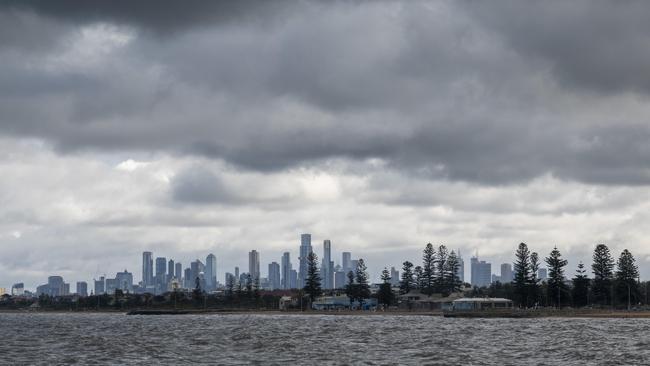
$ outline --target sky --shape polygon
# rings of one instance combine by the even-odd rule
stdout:
[[[616,258],[625,247],[634,254],[643,278],[650,279],[650,121],[650,3],[643,1],[445,1],[187,1],[11,0],[0,3],[0,288],[22,281],[31,289],[57,274],[72,283],[127,269],[141,278],[141,252],[147,250],[185,264],[213,252],[217,256],[219,281],[236,266],[247,271],[247,252],[259,250],[264,276],[270,263],[289,250],[296,268],[301,233],[312,233],[315,252],[321,257],[323,239],[330,239],[337,264],[343,250],[365,259],[374,280],[383,267],[400,267],[404,260],[420,263],[422,248],[429,242],[461,251],[467,266],[473,253],[492,263],[496,274],[500,263],[510,262],[520,241],[545,258],[555,245],[569,261],[567,275],[571,276],[579,260],[589,265],[595,244],[606,243]]]

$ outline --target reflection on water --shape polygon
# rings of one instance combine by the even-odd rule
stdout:
[[[424,316],[232,315],[128,316],[120,314],[0,314],[0,364],[155,364],[159,363],[176,364],[202,363],[207,364],[356,364],[523,365],[579,365],[650,364],[650,319],[452,319]]]

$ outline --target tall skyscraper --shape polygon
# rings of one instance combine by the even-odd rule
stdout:
[[[125,269],[123,272],[117,272],[115,279],[116,288],[129,293],[133,292],[133,275]],[[163,292],[166,290],[164,288]]]
[[[312,253],[311,238],[311,234],[302,234],[301,239],[299,263],[298,282],[298,287],[304,287],[305,280],[307,276],[308,268],[307,260],[310,253]]]
[[[298,274],[296,270],[294,269],[293,268],[290,272],[290,284],[289,288],[294,289],[298,288]]]
[[[512,282],[514,278],[513,273],[512,267],[510,263],[504,263],[502,264],[501,265],[501,272],[500,279],[502,283],[508,283]]]
[[[216,257],[214,254],[210,254],[206,257],[205,272],[206,286],[209,291],[212,291],[216,289],[217,281],[216,277],[217,275],[217,266]]]
[[[156,294],[160,294],[165,292],[167,288],[166,271],[167,273],[167,262],[165,257],[157,257],[155,261],[155,272]]]
[[[100,280],[94,280],[94,294],[96,295],[100,295],[105,293],[105,278],[106,277],[102,276],[98,279]]]
[[[181,279],[182,281],[182,273],[183,271],[182,264],[177,262],[176,264],[175,262],[175,276],[178,281],[182,284]]]
[[[167,283],[170,283],[173,278],[174,278],[175,266],[174,262],[171,258],[168,262],[167,277]]]
[[[205,265],[198,259],[190,263],[190,269],[189,288],[196,288],[196,284],[197,278],[198,278],[200,282],[200,275],[201,273],[205,273]]]
[[[459,279],[463,284],[465,281],[465,277],[464,276],[465,272],[464,261],[461,254],[460,250],[458,250],[458,260],[459,266],[458,275]]]
[[[345,272],[347,277],[347,273],[352,270],[353,272],[354,270],[351,266],[351,253],[349,252],[343,252],[342,255],[342,262],[343,272]]]
[[[334,276],[334,288],[338,289],[342,289],[345,288],[347,280],[347,273],[344,272],[341,267],[339,271],[335,271]]]
[[[281,288],[281,284],[280,265],[276,262],[271,262],[268,266],[268,278],[270,287],[272,290]]]
[[[351,271],[355,273],[357,273],[356,272],[358,265],[358,260],[354,259],[356,260],[350,260],[350,270],[349,268],[348,272]],[[347,277],[347,273],[346,271],[346,275]]]
[[[259,254],[256,250],[252,250],[249,254],[249,273],[253,282],[260,279],[260,261]]]
[[[334,264],[331,259],[331,240],[324,240],[323,247],[323,257],[321,267],[321,274],[323,286],[323,289],[334,289]]]
[[[146,287],[154,285],[153,272],[153,256],[152,252],[146,251],[143,252],[142,269],[142,281],[143,287]]]
[[[399,286],[400,279],[399,276],[399,272],[395,267],[391,267],[390,274],[391,272],[391,286],[395,287]]]
[[[290,277],[291,275],[292,265],[290,261],[290,252],[284,252],[282,257],[281,264],[281,282],[282,280],[281,287],[284,289],[291,289],[291,281]]]
[[[88,286],[87,282],[83,281],[81,281],[76,283],[76,294],[79,296],[84,297],[88,296]]]
[[[477,287],[489,286],[491,282],[491,264],[484,261],[479,261],[478,257],[471,257],[471,282],[472,286],[479,286]]]

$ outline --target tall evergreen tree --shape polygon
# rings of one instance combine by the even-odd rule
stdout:
[[[445,273],[447,269],[448,251],[445,245],[439,245],[436,255],[435,270],[435,278],[434,276],[435,289],[437,292],[441,292],[446,293],[449,288],[449,283],[445,281],[449,278]]]
[[[628,305],[628,309],[632,304],[636,304],[639,300],[639,289],[638,282],[639,272],[633,256],[626,248],[621,254],[617,262],[617,270],[615,275],[617,286],[617,292],[619,301]]]
[[[308,294],[311,303],[314,301],[316,297],[322,295],[321,280],[319,273],[318,264],[318,259],[317,255],[313,251],[307,256],[307,277],[305,281],[304,291]]]
[[[416,266],[414,269],[415,282],[417,289],[421,291],[422,292],[424,287],[423,270],[421,266]]]
[[[524,307],[528,306],[529,282],[531,269],[530,256],[530,251],[525,243],[520,243],[515,254],[516,261],[513,266],[514,270],[514,292],[516,297],[516,301],[519,305]]]
[[[530,257],[530,266],[529,289],[529,306],[537,306],[539,302],[539,297],[540,293],[539,288],[539,282],[538,273],[540,265],[538,253],[534,252],[531,252]]]
[[[370,297],[370,289],[368,279],[367,269],[364,260],[360,258],[358,262],[356,270],[355,279],[357,287],[357,294],[359,303],[361,308],[363,308],[364,300]]]
[[[575,307],[583,307],[588,305],[589,295],[589,285],[590,281],[586,273],[585,265],[581,262],[580,262],[576,271],[576,275],[572,280],[573,284],[572,295],[573,303]]]
[[[384,268],[382,272],[381,278],[382,282],[379,289],[378,294],[378,302],[386,307],[390,306],[393,301],[393,293],[391,287],[391,282],[390,284],[391,278],[390,273],[387,268]]]
[[[548,270],[547,293],[547,298],[553,302],[557,307],[561,307],[562,296],[562,292],[566,292],[564,268],[567,264],[567,260],[562,259],[560,251],[555,246],[549,256],[545,258]]]
[[[403,264],[400,285],[400,293],[405,294],[409,292],[415,288],[413,268],[413,264],[406,260]]]
[[[456,292],[460,290],[462,284],[459,277],[459,273],[460,265],[458,257],[455,251],[451,251],[446,261],[445,266],[444,274],[445,278],[444,282],[445,286],[443,293],[446,295]]]
[[[614,261],[607,246],[603,244],[598,244],[594,250],[592,267],[592,271],[594,275],[592,288],[594,301],[599,304],[603,305],[612,304],[612,300],[611,296],[613,283],[613,275]]]
[[[434,292],[435,278],[435,269],[436,261],[435,250],[432,244],[428,243],[425,248],[423,252],[422,277],[422,293],[430,295]]]

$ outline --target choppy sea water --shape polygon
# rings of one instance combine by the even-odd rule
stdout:
[[[213,364],[228,365],[249,364],[272,365],[276,364],[319,365],[362,364],[386,365],[403,364],[458,365],[650,365],[650,319],[452,319],[429,316],[248,315],[127,316],[120,314],[24,314],[0,313],[0,363],[33,365],[78,364],[122,365],[127,364]]]

